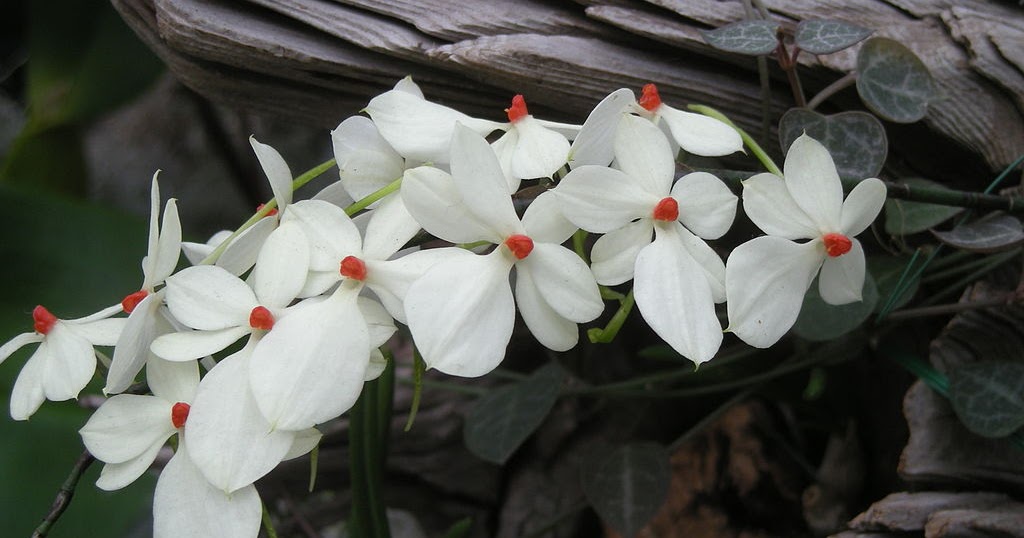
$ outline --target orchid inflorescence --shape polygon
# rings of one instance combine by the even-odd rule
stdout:
[[[219,232],[206,244],[183,243],[175,200],[165,203],[161,220],[157,175],[153,176],[149,241],[141,290],[88,317],[63,321],[40,305],[33,310],[34,331],[16,336],[0,348],[0,362],[30,342],[39,344],[16,380],[9,410],[14,419],[27,420],[45,400],[75,399],[97,370],[97,346],[114,346],[103,392],[110,395],[80,431],[87,449],[105,464],[97,484],[108,491],[124,487],[146,471],[169,438],[177,434],[177,450],[160,475],[154,500],[155,536],[257,536],[262,507],[253,483],[285,460],[310,452],[321,439],[316,426],[344,414],[356,401],[365,382],[379,376],[388,361],[380,349],[403,323],[428,367],[450,375],[477,378],[499,366],[511,337],[517,308],[532,335],[547,348],[563,352],[578,345],[579,324],[596,320],[605,309],[600,287],[632,282],[636,305],[647,324],[676,351],[699,365],[715,356],[724,338],[715,303],[727,303],[728,331],[754,347],[770,347],[793,326],[805,293],[818,273],[821,298],[832,305],[859,301],[865,273],[864,251],[855,237],[874,221],[886,197],[879,179],[862,180],[845,199],[833,161],[823,145],[804,135],[789,148],[782,176],[763,172],[743,182],[744,211],[765,234],[739,246],[725,260],[705,241],[723,237],[734,221],[738,199],[720,179],[704,171],[676,177],[676,151],[720,157],[742,150],[741,134],[723,121],[664,105],[652,84],[638,101],[628,89],[618,89],[599,103],[581,127],[533,118],[522,96],[514,96],[506,124],[476,118],[427,100],[410,78],[371,100],[363,115],[346,119],[331,133],[340,179],[309,200],[293,201],[293,176],[281,155],[271,147],[249,139],[274,193],[274,201],[236,233]],[[519,218],[511,198],[524,180],[545,178],[546,187]],[[579,230],[602,235],[593,245],[588,266],[581,254],[563,246]],[[407,248],[421,230],[454,246],[435,248]],[[144,368],[149,395],[129,392]],[[211,357],[243,339],[243,347],[216,362]],[[193,265],[175,273],[182,250]],[[343,208],[369,207],[353,219]],[[497,130],[505,132],[491,143],[485,138]]]

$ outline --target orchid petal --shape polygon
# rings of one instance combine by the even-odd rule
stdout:
[[[606,97],[593,109],[572,143],[568,158],[570,168],[574,169],[586,165],[608,166],[614,158],[614,144],[616,132],[628,106],[636,102],[635,96],[631,90],[623,88],[613,92]]]
[[[291,204],[293,195],[292,188],[293,175],[284,159],[277,150],[270,146],[259,142],[251,135],[249,141],[262,168],[268,179],[279,210],[284,211]]]
[[[158,332],[158,316],[162,316],[160,309],[163,302],[164,290],[154,293],[150,293],[137,305],[129,316],[115,347],[111,361],[104,390],[108,394],[122,392],[128,388],[147,360],[150,346]]]
[[[324,201],[344,209],[356,202],[353,198],[347,191],[344,184],[340,180],[325,187],[311,197],[311,199]]]
[[[52,401],[59,401],[76,398],[81,390],[88,384],[96,369],[96,358],[94,348],[86,339],[70,330],[62,323],[58,322],[47,335],[46,342],[49,357],[43,373],[43,387],[46,398]]]
[[[29,333],[22,333],[17,335],[9,341],[0,346],[0,365],[12,354],[21,348],[28,344],[42,342],[45,336],[34,332]]]
[[[406,76],[396,83],[393,89],[398,91],[402,91],[418,97],[422,99],[425,99],[424,95],[421,89],[413,80],[411,76]]]
[[[410,286],[405,303],[406,317],[415,342],[427,365],[447,374],[465,377],[478,377],[492,370],[501,362],[512,333],[515,317],[515,307],[509,283],[510,261],[497,250],[490,255],[456,259],[438,264]]]
[[[260,304],[273,308],[282,308],[290,304],[304,286],[309,267],[310,253],[310,246],[304,231],[297,222],[283,222],[267,239],[260,252],[252,274],[253,291]]]
[[[144,275],[144,280],[143,289],[151,287],[146,285],[155,273],[154,267],[157,261],[157,254],[159,250],[159,228],[160,194],[158,182],[159,169],[153,174],[151,182],[150,213],[147,246],[147,253],[142,262],[142,267]]]
[[[704,156],[719,156],[726,155],[742,150],[743,142],[737,130],[721,121],[704,115],[682,111],[663,104],[657,111],[658,115],[668,126],[672,136],[682,149],[692,154]]]
[[[402,176],[405,166],[405,161],[380,134],[377,128],[368,117],[354,116],[343,121],[331,134],[333,146],[342,185],[351,197],[358,200],[366,197]]]
[[[457,121],[481,135],[486,135],[502,126],[499,123],[473,118],[455,110],[426,100],[419,96],[400,90],[391,90],[372,99],[365,109],[377,127],[381,135],[398,153],[411,160],[443,164],[448,162],[453,130]]]
[[[703,240],[693,234],[679,223],[671,223],[679,239],[689,254],[701,269],[704,276],[707,280],[715,303],[720,303],[726,300],[725,289],[725,264],[717,253]]]
[[[633,289],[637,305],[643,317],[651,328],[676,351],[698,365],[712,358],[717,352],[721,344],[723,333],[715,313],[711,290],[700,266],[681,245],[675,233],[659,227],[654,241],[641,250],[637,258]]]
[[[503,238],[513,234],[522,232],[522,226],[511,201],[511,194],[496,156],[488,143],[478,134],[459,123],[454,130],[451,149],[451,173],[457,191],[468,211],[476,215],[481,221],[486,223]]]
[[[143,289],[151,289],[172,274],[179,260],[181,241],[181,227],[175,200],[171,199],[166,203],[154,261],[152,260],[152,273],[146,274]]]
[[[523,217],[522,223],[527,235],[535,241],[558,244],[565,243],[579,228],[564,217],[556,194],[550,191],[545,191],[535,198],[530,204]]]
[[[370,347],[368,329],[356,302],[357,290],[343,285],[329,299],[297,310],[279,320],[273,329],[257,344],[250,361],[250,383],[259,408],[274,429],[301,430],[338,416],[354,404],[361,390]]]
[[[246,325],[208,331],[186,331],[166,334],[158,337],[151,344],[151,351],[157,356],[164,360],[178,362],[195,360],[221,351],[253,331],[247,322]]]
[[[517,267],[515,290],[515,296],[516,304],[526,325],[537,340],[546,347],[555,351],[566,351],[572,348],[578,343],[579,331],[576,323],[563,317],[556,312],[545,299],[543,293],[535,284],[530,270],[526,266]]]
[[[394,193],[382,199],[377,207],[373,210],[364,236],[362,254],[364,258],[380,260],[387,259],[398,251],[419,232],[420,226],[406,208],[400,193]]]
[[[560,182],[559,186],[551,191],[557,195],[565,217],[580,228],[594,233],[606,233],[624,226],[638,218],[650,217],[653,210],[661,198],[647,191],[643,186],[621,171],[600,166],[583,166],[572,171]]]
[[[461,248],[439,248],[414,252],[394,260],[382,261],[367,260],[367,274],[366,285],[377,295],[387,312],[397,321],[405,323],[404,300],[410,285],[436,264],[460,256],[466,257],[475,255]]]
[[[295,222],[300,225],[309,242],[310,249],[309,268],[315,271],[338,271],[340,262],[345,256],[361,254],[362,238],[356,226],[343,210],[327,202],[318,200],[305,200],[293,204],[284,218],[284,222]]]
[[[843,204],[839,228],[842,233],[852,238],[865,230],[875,219],[881,210],[886,199],[887,190],[883,182],[875,178],[870,178],[859,182],[849,194]]]
[[[258,304],[257,297],[251,288],[244,282],[224,269],[216,266],[205,265],[186,268],[167,279],[166,296],[167,306],[174,318],[189,327],[201,330],[218,330],[248,324],[248,319],[251,309]]]
[[[545,127],[531,116],[525,116],[513,124],[513,128],[518,132],[518,140],[513,149],[511,157],[511,171],[514,178],[521,179],[549,178],[566,164],[570,148],[568,140],[561,134]]]
[[[302,298],[307,298],[321,295],[328,291],[331,287],[338,283],[342,278],[338,269],[330,271],[312,271],[307,274],[307,278],[304,286],[300,291],[297,297]]]
[[[704,239],[718,239],[728,231],[734,221],[738,199],[720,179],[706,172],[694,172],[684,176],[677,181],[671,191],[671,196],[678,201],[679,219],[691,232]]]
[[[834,305],[841,305],[861,301],[866,270],[865,265],[865,255],[861,244],[856,238],[851,238],[851,250],[839,257],[826,257],[821,269],[819,281],[819,293],[824,302]]]
[[[122,488],[132,483],[148,470],[166,441],[166,438],[154,443],[138,456],[121,463],[108,463],[104,465],[96,482],[96,486],[106,491],[114,491]]]
[[[734,249],[727,260],[726,269],[726,286],[729,321],[728,331],[732,332],[749,345],[760,348],[767,348],[779,340],[792,326],[798,316],[805,293],[823,261],[822,247],[819,240],[798,244],[783,238],[771,236],[762,236],[747,242]]]
[[[455,243],[469,243],[484,240],[497,244],[503,241],[502,235],[492,227],[488,221],[479,217],[467,208],[456,188],[454,180],[451,175],[436,168],[423,166],[407,170],[404,177],[401,193],[405,207],[427,232],[439,238]]]
[[[512,163],[515,150],[519,140],[519,132],[515,129],[509,129],[494,142],[490,145],[495,153],[507,183],[509,192],[514,192],[518,191],[521,184],[521,177],[517,177],[512,170]]]
[[[742,197],[744,210],[751,221],[767,234],[793,240],[816,237],[821,234],[817,226],[797,204],[789,192],[783,179],[771,173],[760,173],[742,182],[743,188]]]
[[[294,433],[280,430],[272,431],[270,425],[263,416],[249,388],[247,364],[251,348],[247,348],[221,361],[203,379],[197,391],[185,425],[185,435],[188,440],[189,456],[210,483],[225,493],[231,493],[257,480],[277,466],[289,450],[294,440]]]
[[[588,322],[598,317],[604,309],[604,304],[590,268],[572,251],[559,245],[544,243],[536,243],[530,255],[516,263],[517,269],[524,268],[531,273],[531,280],[543,298],[558,315],[576,323]]]
[[[261,523],[261,501],[254,486],[249,485],[229,495],[209,484],[200,471],[189,458],[185,444],[181,443],[178,450],[162,471],[156,485],[153,504],[154,528],[154,538],[216,537],[221,538],[252,538],[258,535]]]
[[[200,380],[198,364],[194,361],[186,362],[177,362],[167,361],[151,355],[146,364],[146,378],[148,385],[154,396],[173,403],[181,402],[188,403],[192,402]]]
[[[367,368],[364,375],[364,382],[375,380],[383,373],[387,366],[388,362],[379,348],[373,348],[370,352],[370,357]]]
[[[815,224],[819,231],[825,232],[839,229],[843,195],[842,186],[832,158],[827,149],[820,143],[804,133],[794,141],[788,151],[784,165],[784,172],[786,187],[796,203]]]
[[[105,401],[93,414],[79,432],[87,450],[98,459],[107,463],[123,463],[144,454],[155,444],[165,442],[176,430],[172,422],[172,403],[159,397],[127,394],[118,394]]]
[[[300,457],[312,451],[319,443],[323,436],[321,432],[315,428],[307,429],[294,432],[294,437],[292,445],[282,460],[285,461]]]
[[[664,135],[652,122],[636,116],[626,115],[620,124],[615,139],[615,166],[629,176],[647,192],[659,198],[668,196],[675,171],[675,160],[668,140]]]
[[[36,350],[21,369],[13,387],[10,400],[10,415],[12,419],[20,421],[26,420],[38,410],[45,398],[43,386],[46,363],[50,359],[45,340]]]
[[[274,216],[268,216],[261,219],[234,239],[221,254],[217,260],[216,265],[223,268],[233,275],[240,276],[253,266],[263,245],[268,237],[278,227],[279,219]]]
[[[115,318],[113,319],[102,319],[83,323],[65,322],[66,328],[84,338],[95,346],[112,346],[116,344],[127,324],[127,318]]]
[[[206,243],[199,243],[183,241],[181,244],[182,251],[191,265],[200,265],[203,260],[213,253],[213,251],[231,236],[232,232],[228,230],[221,230],[212,235]]]
[[[644,218],[628,224],[618,229],[605,234],[596,241],[591,252],[591,268],[598,283],[609,286],[624,283],[634,277],[636,258],[642,248],[650,244],[653,238],[654,228],[653,220]]]
[[[368,331],[369,348],[375,349],[385,344],[397,330],[392,317],[380,303],[370,298],[361,296],[357,300],[359,310],[366,324]]]

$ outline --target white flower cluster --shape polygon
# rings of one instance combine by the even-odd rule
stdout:
[[[738,199],[720,179],[702,171],[675,178],[677,150],[714,157],[742,150],[740,134],[723,122],[663,105],[653,84],[645,87],[641,99],[625,88],[608,95],[581,126],[545,122],[530,115],[521,95],[513,99],[506,124],[477,119],[429,101],[408,78],[368,103],[366,117],[347,118],[332,134],[340,180],[310,200],[292,201],[292,172],[274,148],[250,140],[275,194],[276,209],[238,234],[219,233],[207,244],[182,243],[175,200],[167,201],[159,227],[160,196],[154,175],[148,254],[143,260],[144,285],[121,303],[79,320],[60,320],[40,305],[33,313],[35,331],[17,336],[0,348],[0,362],[28,343],[40,344],[19,375],[11,399],[11,416],[26,420],[45,400],[75,399],[96,371],[96,346],[114,346],[104,391],[111,395],[80,431],[87,449],[105,464],[97,485],[105,489],[119,489],[142,475],[171,436],[178,434],[177,450],[157,481],[154,536],[255,537],[262,509],[253,483],[285,460],[307,453],[320,441],[316,426],[341,415],[354,404],[365,382],[378,376],[386,364],[380,349],[402,322],[408,326],[427,366],[452,375],[471,377],[486,374],[502,361],[518,310],[530,331],[545,347],[562,352],[578,344],[578,324],[595,320],[605,308],[598,288],[633,281],[636,304],[650,327],[678,352],[698,364],[714,357],[724,336],[714,305],[728,300],[729,330],[753,346],[769,347],[793,325],[805,292],[820,268],[821,297],[836,305],[859,300],[866,260],[856,236],[874,220],[886,196],[879,179],[863,180],[845,200],[831,157],[820,144],[805,136],[794,142],[785,163],[785,178],[763,173],[744,182],[743,201],[747,214],[766,234],[736,248],[726,262],[704,241],[720,238],[733,224]],[[523,179],[556,178],[568,168],[556,187],[536,197],[520,220],[511,200]],[[603,235],[593,245],[591,266],[563,244],[579,229]],[[402,250],[421,229],[458,247]],[[342,206],[390,190],[359,217],[351,219]],[[144,369],[150,395],[125,394]],[[210,357],[243,339],[241,349],[215,363]],[[194,265],[174,274],[182,249]],[[492,144],[484,137],[503,130]]]

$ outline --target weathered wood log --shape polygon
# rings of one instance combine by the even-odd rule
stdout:
[[[750,130],[760,126],[760,100],[755,61],[709,48],[698,33],[745,17],[742,3],[706,0],[586,0],[576,5],[544,0],[490,0],[470,3],[445,0],[384,2],[379,0],[272,0],[228,1],[112,0],[128,22],[186,84],[220,103],[283,114],[329,128],[406,74],[412,74],[431,98],[476,115],[499,119],[512,93],[525,92],[533,113],[579,122],[600,97],[617,88],[657,82],[670,103],[700,102],[715,105]],[[907,0],[813,1],[772,0],[764,2],[772,17],[790,27],[800,20],[819,18],[842,19],[876,29],[876,34],[896,38],[914,50],[931,69],[943,96],[932,105],[921,129],[890,125],[901,159],[913,170],[941,178],[1000,169],[1024,152],[1024,18],[1019,7],[994,1]],[[855,66],[856,48],[820,57],[801,55],[809,89],[819,89]],[[775,118],[792,102],[782,83],[776,81],[773,114]],[[929,168],[936,147],[959,147],[961,153]],[[853,89],[836,96],[843,105],[856,105]]]

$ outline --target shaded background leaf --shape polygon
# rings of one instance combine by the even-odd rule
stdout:
[[[990,253],[1008,250],[1016,247],[1024,243],[1024,229],[1019,219],[1010,215],[997,214],[969,223],[960,225],[949,231],[935,231],[931,232],[940,240],[953,247],[974,252]]]
[[[894,256],[879,255],[877,256],[869,256],[867,260],[867,269],[869,274],[874,277],[879,299],[876,303],[875,312],[880,311],[885,305],[892,293],[896,291],[896,286],[912,258],[906,255]],[[896,309],[906,304],[914,297],[920,285],[920,279],[912,279],[908,277],[904,284],[904,288],[900,295],[893,302],[890,309]]]
[[[586,497],[597,513],[606,523],[624,536],[633,536],[650,521],[666,499],[671,481],[671,471],[668,453],[664,446],[654,443],[636,443],[595,452],[587,459],[583,468],[582,484]]]
[[[873,33],[871,29],[838,20],[805,20],[798,24],[795,34],[795,42],[801,49],[814,54],[830,54],[849,47],[865,39]]]
[[[907,235],[924,231],[944,222],[961,212],[962,208],[908,201],[890,198],[885,203],[885,232],[894,235]],[[922,187],[949,190],[945,187],[933,181],[921,178],[905,178],[898,181],[914,187]]]
[[[888,152],[888,141],[884,127],[873,115],[864,112],[852,111],[826,116],[810,110],[795,108],[789,110],[781,119],[779,125],[779,135],[781,146],[785,154],[795,139],[805,132],[820,142],[829,150],[841,178],[846,179],[858,180],[877,176],[885,162]]]
[[[825,303],[820,296],[817,279],[813,282],[804,299],[800,313],[793,327],[793,332],[802,338],[812,341],[824,341],[833,339],[853,330],[862,324],[874,310],[879,297],[875,282],[870,273],[866,273],[862,294],[862,301],[838,306]]]
[[[500,388],[480,398],[466,418],[464,429],[464,438],[467,448],[477,456],[487,461],[503,464],[542,422],[556,401],[565,373],[557,363],[552,362],[537,370],[525,379]]]
[[[1024,363],[1007,361],[986,361],[962,364],[949,371],[949,382],[950,400],[958,416],[966,427],[974,433],[987,437],[1004,437],[1012,433],[1024,425]]]
[[[929,103],[936,95],[936,86],[928,69],[913,51],[897,41],[886,38],[875,37],[866,42],[859,51],[857,62],[858,76],[856,86],[859,94],[869,109],[888,120],[901,123],[910,123],[920,120],[926,115]]]
[[[732,23],[714,30],[701,32],[707,43],[715,48],[731,52],[749,55],[764,55],[773,52],[778,44],[778,39],[776,34],[779,24],[764,20],[745,20]]]

